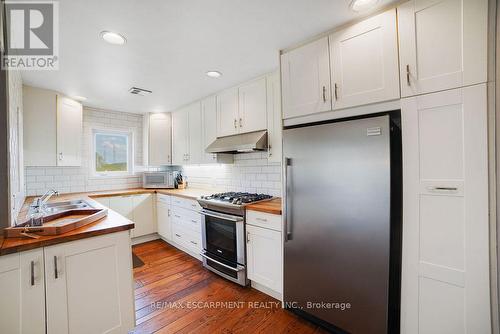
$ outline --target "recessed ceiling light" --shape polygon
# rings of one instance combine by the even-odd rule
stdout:
[[[126,38],[123,36],[117,33],[109,31],[102,31],[100,34],[101,38],[107,42],[111,44],[120,45],[122,45],[126,43]]]
[[[222,73],[218,71],[210,71],[206,72],[206,74],[208,77],[214,78],[218,78],[222,76]]]
[[[367,10],[372,8],[380,1],[378,0],[352,0],[350,3],[350,7],[352,10],[357,12]]]
[[[73,100],[74,99],[78,101],[83,101],[87,100],[87,98],[83,96],[80,96],[77,95],[73,96]]]

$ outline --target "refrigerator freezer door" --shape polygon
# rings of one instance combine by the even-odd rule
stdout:
[[[285,243],[284,288],[284,300],[289,303],[295,302],[304,311],[350,333],[387,333],[390,241],[390,185],[391,176],[390,147],[390,123],[389,116],[376,117],[284,130],[284,156],[289,159],[290,164],[287,168],[286,193],[286,218],[289,240]]]

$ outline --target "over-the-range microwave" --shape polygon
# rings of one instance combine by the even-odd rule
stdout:
[[[156,172],[144,172],[143,177],[143,188],[154,188],[156,189],[161,188],[175,188],[175,177],[178,172],[174,171],[160,171]]]

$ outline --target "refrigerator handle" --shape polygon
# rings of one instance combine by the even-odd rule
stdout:
[[[291,225],[292,223],[290,217],[289,219],[288,210],[288,193],[289,189],[288,184],[288,167],[291,166],[291,158],[284,157],[284,161],[283,165],[284,185],[284,197],[283,202],[284,224],[284,232],[285,230],[284,241],[286,242],[292,239]]]

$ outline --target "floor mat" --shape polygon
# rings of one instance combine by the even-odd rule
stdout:
[[[144,264],[144,263],[138,256],[133,253],[132,252],[133,268],[137,268],[143,266]]]

